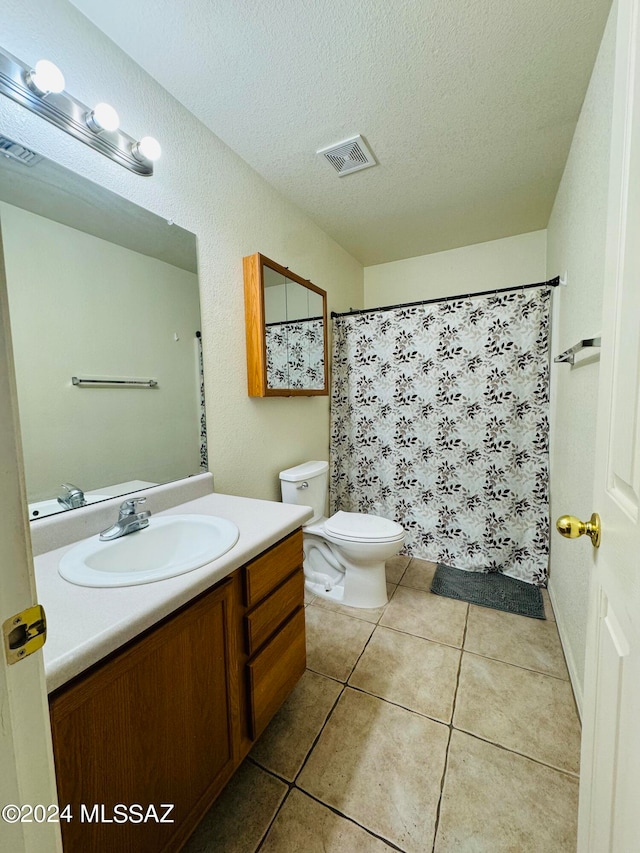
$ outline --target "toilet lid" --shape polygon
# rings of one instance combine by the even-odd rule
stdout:
[[[324,525],[326,531],[330,534],[343,539],[355,541],[388,541],[398,539],[404,536],[404,530],[400,524],[382,517],[368,514],[339,511],[329,518]]]

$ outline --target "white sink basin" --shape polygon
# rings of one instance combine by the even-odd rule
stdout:
[[[63,506],[55,499],[50,499],[29,504],[29,519],[42,518],[46,517],[50,515],[66,511],[68,508]],[[90,504],[109,499],[112,496],[104,494],[93,494],[89,495],[85,495],[86,504]]]
[[[96,587],[115,587],[142,584],[169,578],[194,570],[216,559],[233,547],[238,540],[239,532],[235,523],[219,517],[202,515],[179,515],[150,518],[149,527],[103,543],[97,535],[76,545],[65,554],[58,565],[61,577],[77,585]]]

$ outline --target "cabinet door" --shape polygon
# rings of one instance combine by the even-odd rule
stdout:
[[[235,668],[229,643],[232,607],[232,581],[228,581],[167,621],[103,666],[52,699],[51,715],[60,807],[70,803],[74,821],[62,824],[65,853],[153,853],[178,849],[233,772],[233,761],[229,675]],[[175,823],[159,823],[153,815],[144,822],[103,823],[114,818],[114,805],[141,804],[143,813],[153,805],[160,818],[165,810],[160,804],[174,804],[169,817]]]

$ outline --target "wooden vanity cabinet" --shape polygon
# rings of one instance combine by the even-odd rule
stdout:
[[[178,848],[234,771],[233,740],[232,672],[235,665],[232,623],[233,614],[232,581],[226,581],[89,674],[51,697],[50,711],[60,808],[69,803],[75,820],[61,823],[65,853],[116,853],[157,853]],[[162,814],[161,803],[176,804],[169,817],[176,823],[105,823],[100,809],[95,822],[88,822],[87,811],[91,814],[94,804],[104,804],[104,817],[112,818],[115,804],[153,804]]]
[[[306,663],[302,534],[298,533],[280,542],[243,569],[244,591],[243,637],[244,643],[243,662],[247,701],[248,734],[251,741],[257,739],[304,672]]]
[[[50,713],[60,809],[69,804],[73,820],[61,822],[65,853],[169,853],[180,849],[302,674],[306,665],[302,573],[302,533],[297,531],[132,642],[50,696]],[[175,804],[166,817],[174,823],[159,823],[165,811],[161,804]],[[149,806],[155,807],[156,814],[141,820]]]

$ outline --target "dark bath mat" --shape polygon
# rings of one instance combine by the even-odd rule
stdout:
[[[541,588],[497,572],[488,573],[467,571],[447,566],[443,564],[438,564],[431,586],[432,593],[486,607],[539,619],[545,619]]]

